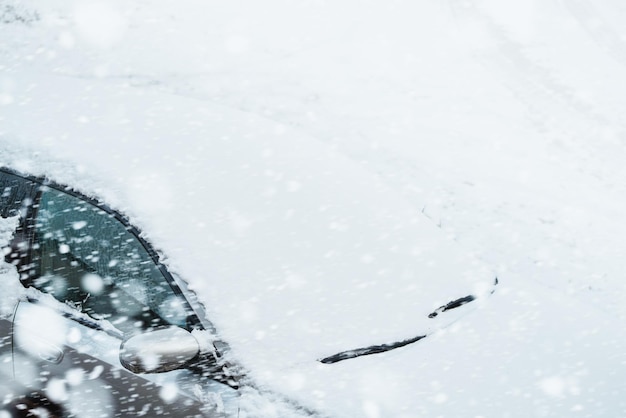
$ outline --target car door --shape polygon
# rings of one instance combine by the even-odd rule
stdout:
[[[90,417],[137,416],[179,416],[200,417],[205,416],[200,402],[179,392],[179,371],[156,375],[137,375],[123,368],[119,362],[119,351],[123,335],[113,328],[103,324],[44,294],[30,292],[29,297],[18,305],[14,319],[14,352],[13,356],[15,380],[20,386],[28,389],[28,393],[44,394],[48,404],[55,405],[63,411],[59,416]],[[44,403],[35,406],[48,410]]]
[[[186,391],[178,389],[194,381],[188,370],[179,370],[157,375],[137,375],[123,368],[119,361],[120,343],[130,336],[167,326],[177,326],[189,330],[202,328],[200,322],[171,276],[158,262],[154,253],[138,236],[137,231],[118,214],[78,194],[9,173],[0,172],[3,217],[20,216],[20,222],[5,253],[5,260],[17,268],[20,282],[27,288],[15,311],[12,326],[12,362],[16,383],[31,392],[44,394],[47,400],[62,407],[64,416],[97,417],[158,415],[169,416],[204,416],[207,408]],[[58,414],[47,409],[49,415]]]

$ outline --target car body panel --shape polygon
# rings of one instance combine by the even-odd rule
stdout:
[[[20,384],[33,391],[44,393],[55,402],[65,406],[68,416],[143,416],[147,415],[203,417],[207,415],[202,412],[203,404],[197,400],[183,394],[175,393],[170,396],[161,396],[167,384],[173,385],[175,381],[168,382],[166,378],[158,385],[142,376],[127,371],[118,363],[120,339],[67,317],[50,307],[24,300],[17,308],[14,326],[15,343],[14,358],[15,377]]]

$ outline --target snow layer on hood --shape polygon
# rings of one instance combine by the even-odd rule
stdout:
[[[469,294],[488,295],[495,274],[452,242],[423,214],[391,190],[375,176],[328,145],[289,129],[285,131],[266,119],[233,111],[170,95],[165,103],[162,95],[136,90],[110,91],[109,86],[60,78],[42,79],[28,94],[44,109],[36,124],[25,127],[16,122],[20,116],[7,117],[4,128],[9,135],[16,131],[25,143],[48,134],[60,139],[54,141],[36,140],[47,152],[60,154],[69,160],[110,175],[123,190],[135,212],[143,218],[149,235],[177,263],[175,269],[200,293],[224,336],[253,356],[258,367],[314,360],[347,349],[404,339],[431,331],[447,319],[429,319],[427,314],[449,301]],[[113,111],[123,105],[128,119],[119,120]],[[76,122],[75,109],[90,122]],[[184,119],[168,111],[174,107],[185,114]],[[88,142],[90,147],[75,147],[76,141]],[[7,106],[5,115],[22,109]],[[84,91],[74,94],[76,86],[83,85]],[[90,108],[80,106],[88,96]],[[141,144],[130,138],[146,138]],[[48,110],[61,103],[57,112]]]

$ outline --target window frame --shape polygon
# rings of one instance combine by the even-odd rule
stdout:
[[[35,189],[33,200],[27,206],[22,202],[19,224],[16,230],[16,234],[22,234],[29,244],[27,249],[20,257],[19,265],[26,265],[26,271],[20,271],[20,281],[24,287],[33,287],[34,278],[24,274],[32,263],[32,246],[35,233],[36,214],[38,209],[35,205],[40,197],[44,187],[52,189],[78,199],[101,210],[114,219],[139,242],[159,271],[175,295],[183,298],[189,309],[193,314],[189,325],[191,329],[206,329],[214,332],[216,328],[207,320],[203,320],[205,312],[195,295],[191,292],[183,281],[175,277],[160,260],[160,255],[148,241],[142,237],[142,231],[131,223],[128,217],[103,202],[88,196],[70,187],[61,184],[42,176],[25,175],[7,167],[0,166],[0,173],[14,176],[25,181],[34,183]]]

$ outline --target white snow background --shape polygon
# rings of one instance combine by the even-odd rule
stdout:
[[[205,303],[210,317],[258,385],[283,395],[306,409],[299,410],[244,395],[242,413],[247,416],[301,416],[308,410],[332,417],[626,417],[626,320],[624,272],[626,193],[626,8],[619,0],[286,1],[62,1],[4,0],[0,4],[0,163],[29,173],[42,174],[104,200],[127,215],[167,257],[169,267],[189,282]],[[413,302],[437,288],[424,265],[438,272],[461,272],[460,282],[498,275],[501,282],[496,293],[453,324],[419,343],[387,353],[322,366],[316,359],[341,350],[412,337],[423,319],[418,313],[448,301],[435,299],[428,308]],[[453,285],[444,287],[452,298],[461,296]]]

